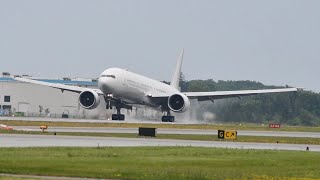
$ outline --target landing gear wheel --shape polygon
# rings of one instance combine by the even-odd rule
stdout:
[[[120,121],[124,121],[125,119],[125,115],[123,114],[119,114],[121,115],[118,115]]]
[[[127,106],[123,106],[125,105],[121,102],[117,101],[117,102],[109,100],[110,99],[105,99],[106,103],[106,109],[113,109],[111,108],[115,107],[117,111],[116,110],[116,114],[112,114],[112,120],[116,120],[123,121],[125,120],[125,115],[123,114],[121,114],[121,108],[124,107],[129,107]]]
[[[112,114],[112,120],[119,120],[119,118],[118,114]]]
[[[112,116],[112,120],[116,120],[123,121],[125,120],[125,115],[123,114],[113,114]]]
[[[162,122],[174,122],[175,121],[175,117],[173,116],[162,116]]]

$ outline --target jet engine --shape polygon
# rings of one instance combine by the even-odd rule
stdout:
[[[79,103],[83,108],[88,109],[93,109],[97,107],[100,103],[100,99],[98,93],[96,93],[96,92],[92,90],[87,90],[89,91],[84,91],[80,93],[79,99]]]
[[[190,107],[190,101],[188,97],[186,95],[182,94],[173,94],[175,95],[171,95],[168,99],[168,105],[171,111],[172,110],[174,112],[183,112],[187,111]]]

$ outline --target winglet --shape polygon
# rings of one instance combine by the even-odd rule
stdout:
[[[180,78],[181,74],[181,69],[184,52],[184,49],[182,49],[181,53],[177,61],[176,68],[172,78],[171,83],[170,85],[176,88],[177,89],[179,89]]]

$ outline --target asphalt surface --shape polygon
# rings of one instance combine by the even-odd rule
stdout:
[[[129,122],[123,121],[113,121],[105,120],[87,119],[74,119],[60,118],[56,118],[34,117],[16,117],[0,116],[0,120],[13,120],[30,121],[35,121],[52,122],[75,122],[96,123],[117,123],[122,122],[127,123]]]
[[[139,123],[158,124],[164,124],[164,122],[161,122],[161,119],[157,120],[159,121],[150,120],[146,120],[134,119],[126,118],[126,120],[124,121],[115,121],[103,119],[81,119],[63,118],[54,118],[48,117],[50,118],[42,117],[16,117],[0,116],[0,120],[13,120],[30,121],[34,121],[53,122],[65,122],[84,123]],[[185,124],[187,123],[181,122],[174,122],[174,124]],[[193,121],[195,122],[193,124],[195,123],[200,124],[200,122]],[[168,124],[173,124],[171,123],[165,123]]]
[[[103,147],[125,147],[148,146],[182,146],[205,147],[230,148],[243,149],[256,149],[279,150],[290,150],[305,151],[308,146],[310,151],[320,151],[320,145],[294,144],[255,143],[216,141],[203,141],[181,140],[158,139],[150,138],[125,138],[103,137],[71,136],[32,135],[4,134],[0,134],[0,147],[96,147],[100,146]],[[103,133],[138,133],[138,128],[110,128],[102,127],[104,128],[94,127],[49,127],[48,132],[80,132]],[[295,132],[273,131],[256,131],[238,130],[238,135],[249,136],[262,136],[285,137],[295,137],[320,138],[320,133],[314,132]],[[165,129],[157,128],[157,134],[197,134],[217,136],[217,130],[189,129]],[[75,122],[95,122],[99,123],[104,122],[108,123],[113,121],[66,119],[24,118],[24,120],[31,121],[40,121]],[[42,131],[38,126],[14,126],[13,128],[17,130],[32,131]],[[10,120],[21,120],[21,118],[15,117]]]
[[[227,142],[223,141],[204,141],[182,140],[157,139],[149,138],[125,138],[103,137],[70,136],[36,135],[28,135],[6,134],[0,134],[0,147],[126,147],[149,146],[179,146],[202,147],[231,148],[236,149],[255,149],[278,150],[288,150],[305,151],[308,146],[310,151],[320,151],[320,145],[289,144],[258,143]]]
[[[99,133],[138,133],[138,128],[123,128],[93,127],[49,127],[47,132],[66,132]],[[320,131],[319,133],[315,132],[297,132],[275,131],[254,131],[242,130],[238,130],[238,135],[243,136],[258,136],[281,137],[297,137],[316,138],[320,138]],[[216,136],[218,132],[215,130],[193,129],[168,129],[158,128],[157,130],[157,134],[181,134],[204,135],[212,135]],[[32,131],[41,131],[41,129],[37,126],[12,126],[15,130]]]
[[[199,121],[195,120],[187,120],[180,121],[178,120],[174,122],[162,122],[160,117],[156,119],[151,120],[145,119],[138,119],[133,117],[127,116],[125,121],[110,120],[104,119],[83,119],[63,118],[57,118],[47,117],[49,118],[43,117],[20,117],[4,116],[0,116],[0,120],[8,120],[31,121],[53,122],[63,122],[82,123],[133,123],[160,124],[206,124],[206,122]]]

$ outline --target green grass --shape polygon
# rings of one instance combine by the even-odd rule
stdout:
[[[40,178],[36,177],[38,178],[30,177],[21,177],[7,176],[1,176],[0,174],[0,180],[36,180],[34,179],[39,180],[43,179],[45,178]]]
[[[234,141],[239,142],[251,142],[272,143],[276,143],[299,144],[320,145],[320,138],[312,138],[290,137],[275,137],[253,136],[238,136],[237,140]],[[199,135],[179,134],[161,134],[157,135],[156,139],[167,139],[188,140],[212,141],[219,141],[217,135]],[[84,136],[107,137],[112,137],[133,138],[138,138],[138,134],[130,133],[94,133],[72,132],[58,132],[57,135],[78,136]],[[43,132],[23,131],[14,131],[0,130],[0,134],[26,134],[49,135],[54,135],[54,133],[53,132],[49,132],[41,133]]]
[[[111,123],[104,121],[104,123],[94,123],[72,122],[52,122],[32,121],[28,121],[6,120],[0,120],[0,124],[5,124],[11,126],[35,126],[46,125],[50,126],[73,127],[108,127],[131,128],[146,127],[163,128],[167,128],[190,129],[212,129],[216,130],[221,129],[247,130],[268,131],[290,131],[313,132],[320,132],[320,127],[310,127],[290,126],[282,125],[282,128],[278,129],[269,129],[268,125],[248,124],[237,125],[235,124],[201,124],[171,124],[165,123],[161,124],[135,123]]]
[[[280,151],[254,150],[243,150],[208,148],[180,147],[145,147],[123,148],[113,148],[109,147],[107,148],[0,148],[0,173],[22,174],[76,177],[104,178],[121,179],[144,179],[148,180],[153,179],[204,179],[272,179],[303,178],[318,179],[320,176],[320,169],[319,165],[320,153],[312,152]]]

